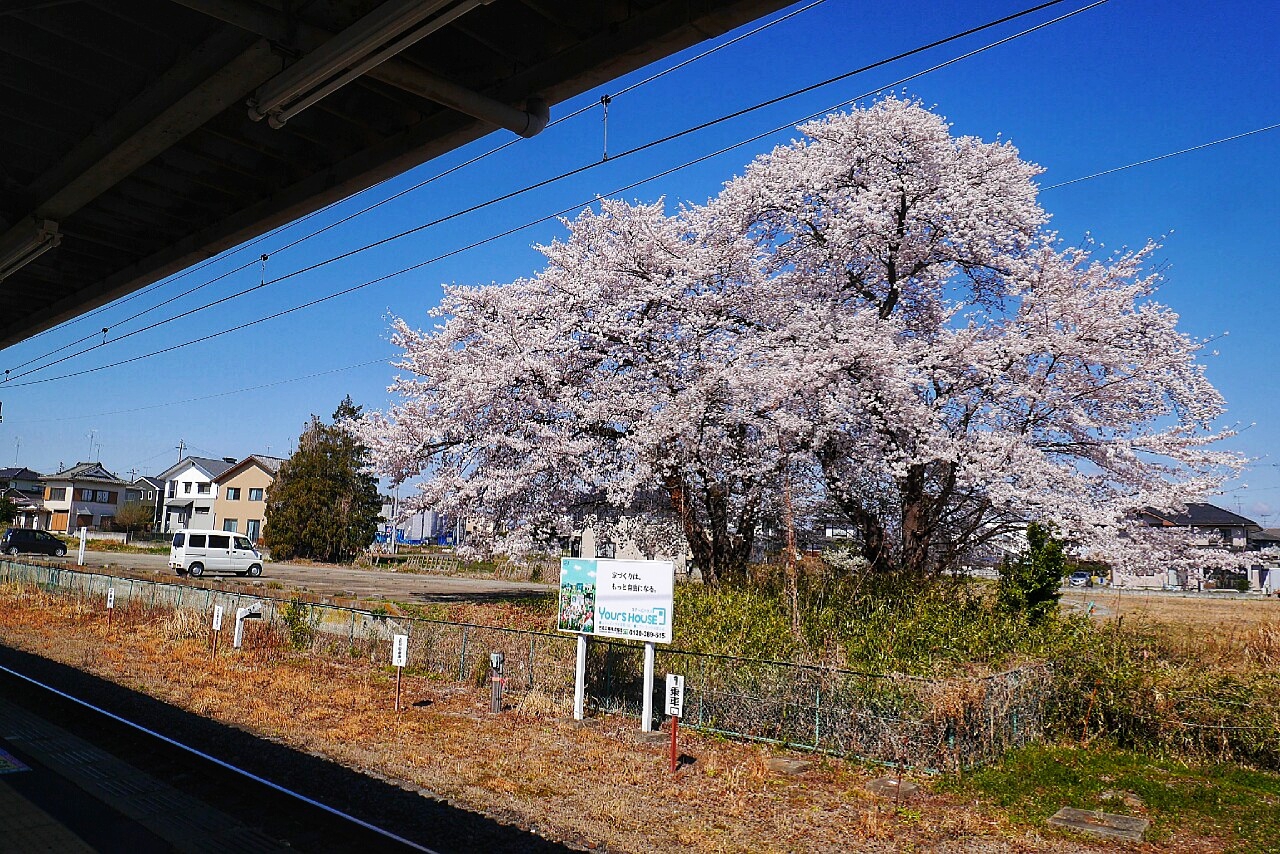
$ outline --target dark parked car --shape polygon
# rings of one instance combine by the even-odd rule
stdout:
[[[60,557],[66,555],[67,548],[64,542],[47,532],[32,529],[16,528],[7,528],[0,540],[0,552],[13,556],[22,553],[40,553]]]

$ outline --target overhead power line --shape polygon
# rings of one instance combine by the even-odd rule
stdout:
[[[471,250],[581,209],[600,198],[598,194],[589,199],[373,279],[210,334],[129,358],[61,375],[11,384],[7,387],[21,387],[73,378],[129,364],[182,349],[195,344],[252,327],[375,285]],[[1104,4],[1107,0],[1099,1],[993,42],[882,86],[722,148],[615,189],[604,195],[616,195],[714,158],[855,102],[885,89],[895,87],[1037,31]],[[386,238],[237,293],[148,327],[152,328],[311,270],[461,215],[456,213],[435,221]],[[486,201],[468,210],[476,210],[493,203]],[[502,198],[508,198],[524,191],[513,191]],[[584,171],[585,167],[579,167],[566,175]],[[542,186],[556,179],[548,179],[535,186]],[[656,143],[647,143],[632,152]],[[884,65],[883,61],[868,67]]]
[[[392,355],[358,363],[264,383],[178,400],[172,400],[154,404],[89,414],[70,412],[49,418],[28,419],[14,422],[14,426],[19,426],[98,418],[139,412],[174,406],[206,401],[259,390],[267,389],[378,364],[387,364],[396,357]]]
[[[35,382],[17,383],[12,381],[67,361],[105,346],[160,327],[256,291],[351,257],[599,167],[660,146],[793,98],[890,64],[1065,2],[1061,0],[1049,1],[783,94],[633,147],[605,160],[593,161],[459,210],[414,227],[338,254],[278,277],[257,284],[68,355],[38,367],[6,378],[5,387],[21,387]],[[613,191],[621,192],[763,138],[887,88],[899,85],[1103,5],[1109,0],[1098,0],[1071,12],[996,41],[869,92],[744,140],[714,153]],[[576,205],[468,246],[461,252],[580,208]],[[454,255],[455,251],[330,296],[338,296]],[[42,381],[68,378],[134,361],[130,359],[79,372],[60,375]],[[175,348],[167,348],[150,355],[157,355]],[[281,316],[277,313],[265,319]]]
[[[1046,186],[1041,190],[1051,190],[1090,180],[1140,166],[1149,164],[1201,150],[1224,143],[1241,139],[1273,130],[1280,129],[1280,122],[1252,130],[1160,155],[1148,158],[1088,175]]]

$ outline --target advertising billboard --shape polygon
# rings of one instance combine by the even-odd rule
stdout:
[[[598,636],[622,638],[657,643],[670,643],[672,639],[674,564],[668,561],[563,558],[561,568],[558,627],[562,631]]]

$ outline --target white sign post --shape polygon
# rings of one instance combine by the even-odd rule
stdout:
[[[211,636],[211,660],[215,659],[222,624],[223,614],[223,607],[215,604],[213,612]]]
[[[108,627],[110,628],[112,624],[112,617],[114,609],[114,604],[115,592],[113,587],[109,587],[107,591],[106,607],[108,616]]]
[[[82,566],[84,565],[85,553],[86,548],[87,530],[86,526],[79,529],[79,541],[77,565]]]
[[[233,641],[233,647],[238,649],[241,648],[243,641],[244,621],[247,619],[261,619],[262,615],[262,602],[255,602],[248,606],[237,608],[234,634]]]
[[[575,719],[582,720],[585,709],[585,678],[586,640],[589,635],[641,640],[645,644],[642,731],[652,731],[655,643],[671,643],[674,583],[674,564],[668,561],[563,558],[561,568],[558,630],[579,634],[575,678]]]
[[[397,671],[396,680],[395,711],[399,713],[401,706],[401,679],[403,668],[407,665],[408,643],[408,635],[399,634],[393,636],[392,655],[392,663]]]
[[[684,676],[669,673],[666,677],[666,712],[671,718],[671,736],[670,769],[673,774],[678,768],[677,734],[679,722],[682,716],[684,699]]]

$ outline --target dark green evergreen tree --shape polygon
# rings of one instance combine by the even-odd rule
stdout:
[[[345,423],[357,417],[361,410],[346,396],[333,416],[333,424],[325,424],[315,415],[300,437],[296,452],[282,464],[268,495],[264,544],[275,560],[301,558],[329,562],[349,561],[373,541],[377,530],[381,501],[375,478],[363,470],[368,450],[345,429]]]
[[[1060,586],[1067,569],[1063,543],[1053,537],[1047,527],[1032,522],[1027,529],[1027,549],[1021,553],[1006,559],[1001,565],[998,589],[998,599],[1001,606],[1010,612],[1026,614],[1030,622],[1039,622],[1057,607]]]
[[[0,526],[9,524],[17,516],[18,510],[16,503],[7,497],[0,496]]]

